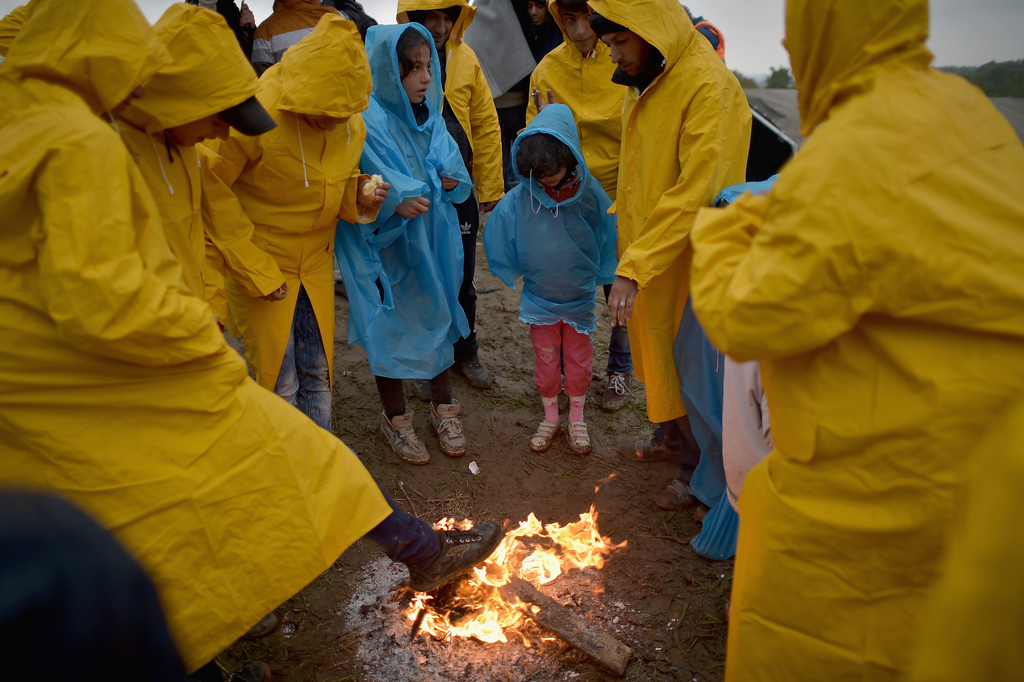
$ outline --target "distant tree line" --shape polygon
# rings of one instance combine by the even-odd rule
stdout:
[[[939,67],[939,70],[960,75],[983,90],[990,97],[1013,97],[1024,98],[1024,60],[997,62],[993,61],[979,67]],[[794,80],[788,67],[783,67],[771,68],[771,75],[762,83],[737,71],[732,71],[744,89],[753,89],[761,87],[772,89],[786,89],[794,87]]]
[[[794,80],[788,68],[783,66],[776,68],[771,66],[771,74],[768,76],[763,85],[759,83],[753,78],[745,75],[738,71],[732,71],[737,78],[744,89],[754,89],[762,87],[770,89],[790,89],[794,87]]]
[[[1024,98],[1024,60],[997,62],[993,61],[979,67],[939,67],[940,70],[960,75],[983,90],[990,97],[1013,97]]]

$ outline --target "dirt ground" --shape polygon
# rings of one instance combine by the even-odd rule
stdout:
[[[651,434],[652,426],[646,421],[643,389],[638,384],[633,403],[615,414],[604,413],[596,404],[602,387],[609,333],[608,314],[599,295],[599,324],[595,340],[595,380],[586,412],[595,451],[585,458],[572,454],[563,440],[542,456],[529,452],[528,441],[543,414],[532,378],[533,356],[527,325],[518,320],[519,291],[510,290],[489,273],[481,244],[477,258],[478,311],[477,324],[481,357],[498,379],[486,392],[474,389],[453,373],[453,394],[463,405],[462,422],[470,444],[467,456],[453,460],[442,455],[430,430],[428,406],[408,394],[418,432],[431,451],[431,463],[420,468],[403,463],[387,450],[378,432],[379,402],[363,349],[345,344],[348,300],[336,297],[337,330],[334,432],[354,450],[387,492],[407,510],[431,522],[445,516],[517,524],[533,511],[543,523],[574,521],[593,504],[597,507],[600,533],[628,545],[614,554],[599,574],[607,603],[618,602],[631,626],[627,634],[615,634],[635,652],[624,678],[630,680],[721,680],[727,627],[724,616],[732,579],[732,562],[712,562],[696,556],[687,541],[699,532],[698,511],[662,512],[652,503],[655,496],[679,471],[671,463],[639,464],[618,456],[618,446]],[[360,634],[346,623],[344,608],[363,577],[363,568],[382,555],[360,541],[340,557],[335,565],[275,612],[285,624],[269,637],[253,642],[240,642],[218,659],[228,671],[254,659],[270,663],[277,679],[298,682],[364,681],[372,667],[354,657]],[[580,681],[617,679],[583,657],[551,642],[544,662],[529,679],[537,681],[570,679]],[[473,476],[467,468],[470,461],[476,461],[481,473]]]

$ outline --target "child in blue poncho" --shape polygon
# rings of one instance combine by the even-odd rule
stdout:
[[[374,222],[366,224],[338,223],[336,252],[349,297],[349,342],[365,348],[383,406],[380,429],[385,441],[402,460],[412,464],[427,464],[429,455],[413,429],[413,412],[406,407],[402,379],[428,379],[431,387],[431,422],[443,453],[456,458],[466,453],[466,441],[459,418],[460,404],[451,395],[450,369],[454,362],[453,343],[469,333],[468,321],[457,299],[463,276],[463,248],[455,204],[467,200],[473,185],[457,145],[448,132],[442,116],[443,95],[436,51],[430,33],[417,23],[398,26],[376,26],[369,29],[366,42],[374,82],[369,108],[363,114],[367,135],[360,166],[364,172],[383,176],[392,187]]]
[[[534,452],[546,451],[561,431],[556,397],[564,387],[570,398],[568,438],[570,449],[581,455],[592,450],[584,415],[584,401],[592,380],[593,334],[596,328],[596,287],[615,280],[617,231],[615,218],[606,214],[612,203],[600,184],[591,175],[584,160],[574,119],[568,106],[557,104],[545,107],[518,138],[512,149],[515,171],[521,183],[501,200],[486,224],[484,243],[490,271],[511,287],[520,276],[524,279],[519,318],[530,325],[535,354],[535,381],[546,414],[529,445]]]

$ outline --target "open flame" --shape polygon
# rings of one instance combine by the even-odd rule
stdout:
[[[502,542],[487,563],[473,570],[469,576],[460,582],[454,596],[446,598],[444,606],[434,607],[434,597],[426,593],[416,593],[404,611],[410,621],[414,621],[421,610],[425,610],[420,631],[439,638],[472,637],[484,642],[507,642],[506,631],[515,631],[524,622],[524,616],[518,609],[500,596],[496,588],[507,583],[513,575],[539,586],[555,580],[562,572],[577,568],[594,567],[600,569],[612,551],[624,547],[627,543],[613,544],[610,539],[600,535],[597,526],[597,515],[592,505],[590,510],[580,516],[580,520],[562,527],[556,523],[542,525],[533,513],[515,529],[507,532]],[[439,529],[468,528],[473,526],[469,521],[458,522],[446,518],[434,525]],[[530,646],[529,640],[523,635],[524,645]]]

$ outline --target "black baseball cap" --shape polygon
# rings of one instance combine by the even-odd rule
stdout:
[[[270,115],[254,95],[244,101],[219,113],[220,118],[244,135],[251,136],[259,135],[275,128],[276,124]]]
[[[624,32],[631,30],[604,17],[596,12],[592,12],[589,18],[591,29],[599,36],[609,33]]]

